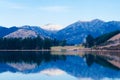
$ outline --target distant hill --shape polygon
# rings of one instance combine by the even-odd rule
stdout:
[[[98,50],[99,48],[102,49],[115,50],[120,50],[120,31],[115,31],[113,32],[112,32],[102,35],[95,40],[94,42],[98,43],[100,45],[97,45]]]
[[[95,38],[91,35],[89,35],[86,37],[86,41],[83,45],[86,47],[96,47],[94,46],[100,47],[105,46],[111,43],[111,41],[109,41],[110,39],[119,34],[120,34],[120,31],[119,30],[115,30],[117,31],[114,31],[107,33],[101,35]]]
[[[120,33],[116,35],[111,38],[107,41],[105,46],[103,47],[110,50],[120,50]]]
[[[108,41],[112,41],[119,40],[120,38],[120,33],[116,35],[109,39]]]

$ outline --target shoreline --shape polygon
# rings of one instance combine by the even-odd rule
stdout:
[[[61,51],[57,50],[44,50],[46,49],[41,50],[37,50],[33,49],[34,50],[27,50],[29,49],[25,50],[0,50],[0,52],[5,51],[45,51],[58,52],[72,52],[70,51],[75,52],[85,52],[83,51],[88,52],[120,52],[120,50],[100,50],[90,49],[86,48],[88,49],[84,49],[72,50]]]
[[[0,50],[1,51],[52,51],[50,50]]]

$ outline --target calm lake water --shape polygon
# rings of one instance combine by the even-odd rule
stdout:
[[[104,52],[0,52],[0,80],[120,80],[120,53],[110,52],[112,53]]]

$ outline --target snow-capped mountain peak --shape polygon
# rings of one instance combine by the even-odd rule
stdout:
[[[44,29],[50,31],[57,31],[63,28],[62,26],[58,25],[51,24],[47,24],[41,27]]]

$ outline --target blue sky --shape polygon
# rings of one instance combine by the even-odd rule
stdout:
[[[107,21],[115,20],[120,21],[120,0],[0,0],[0,25],[3,26],[9,27],[14,26],[31,25],[42,26],[49,23],[56,24],[58,24],[62,26],[66,26],[74,22],[79,20],[83,21],[87,21],[98,18],[99,19],[101,19]]]

